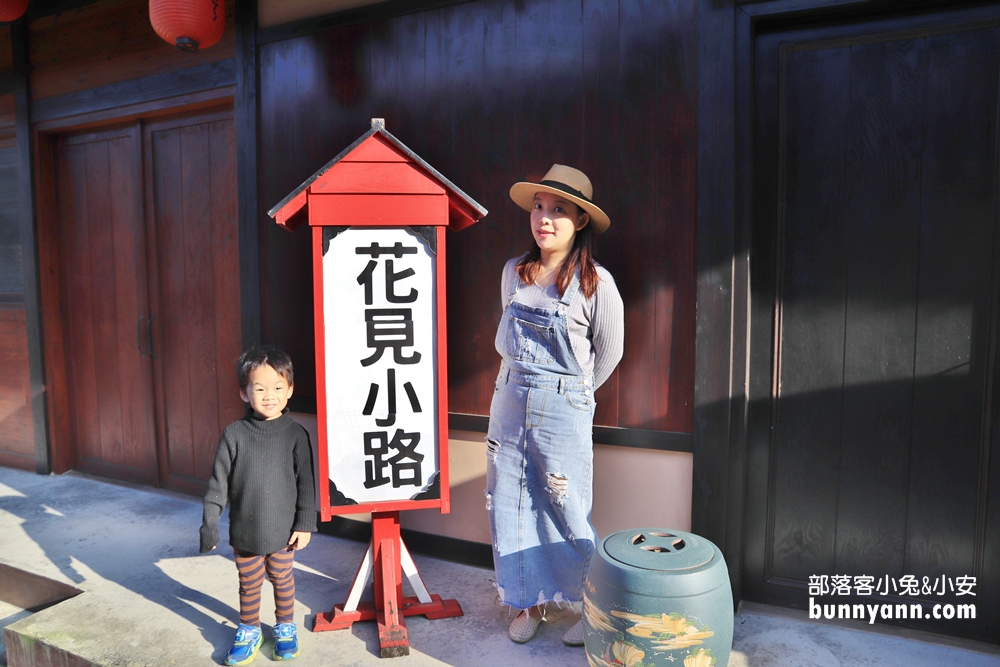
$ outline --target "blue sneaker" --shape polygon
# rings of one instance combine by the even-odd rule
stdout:
[[[251,626],[240,623],[237,630],[233,646],[229,651],[226,660],[226,665],[245,665],[251,662],[257,655],[263,641],[263,637],[259,627]]]
[[[274,645],[274,660],[278,661],[287,660],[291,660],[299,655],[299,646],[297,638],[295,623],[289,622],[278,623],[273,627]]]

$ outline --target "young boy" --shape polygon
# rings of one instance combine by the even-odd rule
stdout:
[[[259,620],[261,589],[265,575],[273,584],[277,623],[273,626],[275,660],[289,660],[299,655],[299,649],[293,617],[295,593],[292,569],[295,550],[305,548],[317,529],[310,439],[307,432],[287,415],[287,403],[293,392],[293,369],[291,360],[285,352],[272,346],[255,346],[242,354],[237,364],[242,399],[248,404],[246,417],[226,427],[217,449],[213,472],[205,498],[200,551],[205,553],[215,549],[218,538],[218,520],[228,500],[230,507],[230,541],[239,575],[240,619],[234,643],[227,656],[226,665],[246,665],[255,658],[263,641]]]

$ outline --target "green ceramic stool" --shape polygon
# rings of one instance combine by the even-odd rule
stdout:
[[[642,528],[617,532],[601,540],[589,568],[584,599],[585,644],[591,667],[649,667],[654,666],[689,667],[727,667],[732,646],[734,615],[729,574],[721,551],[711,541],[688,532],[655,528]]]

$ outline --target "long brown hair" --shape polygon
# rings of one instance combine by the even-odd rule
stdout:
[[[575,233],[573,246],[568,255],[559,268],[556,277],[556,282],[560,295],[564,294],[577,270],[580,270],[580,289],[584,296],[589,299],[595,294],[600,280],[592,254],[591,243],[593,231],[589,223]],[[541,267],[541,252],[537,244],[533,244],[531,249],[517,263],[516,270],[521,280],[526,284],[532,285]]]

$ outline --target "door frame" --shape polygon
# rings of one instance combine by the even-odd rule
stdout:
[[[751,262],[753,170],[755,37],[765,27],[795,22],[862,19],[870,20],[874,14],[921,10],[927,12],[982,7],[984,3],[929,0],[909,9],[881,0],[735,0],[721,4],[715,0],[699,0],[699,120],[697,260],[698,274],[692,530],[717,543],[727,561],[736,609],[742,601],[749,469],[769,462],[749,459],[747,418],[749,396],[762,390],[750,382],[763,382],[768,392],[771,376],[755,377],[750,371]],[[988,501],[990,510],[984,558],[996,561],[1000,556],[1000,493],[993,490]],[[1000,371],[995,371],[992,392],[992,450],[997,451],[1000,438]],[[1000,480],[1000,457],[992,457],[984,474]],[[993,275],[993,312],[1000,308],[1000,276]],[[1000,591],[1000,572],[984,584]],[[995,340],[991,363],[996,370],[999,362]]]
[[[49,446],[49,472],[61,474],[73,469],[75,460],[72,444],[68,388],[66,330],[62,310],[63,295],[58,236],[58,213],[55,198],[57,180],[55,159],[56,143],[60,136],[79,131],[97,131],[163,117],[210,111],[215,108],[232,108],[235,91],[231,85],[199,94],[164,100],[152,110],[148,104],[131,105],[108,111],[52,120],[34,125],[31,131],[34,156],[35,203],[39,275],[39,293],[45,390],[45,399]],[[145,170],[145,148],[140,135],[141,169]],[[148,233],[148,220],[143,219],[144,233]],[[147,266],[150,245],[147,238]],[[143,203],[142,210],[145,219],[146,209]]]

